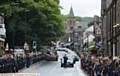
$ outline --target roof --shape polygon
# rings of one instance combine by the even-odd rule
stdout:
[[[69,14],[69,17],[74,17],[74,14],[72,6],[71,7]]]
[[[88,28],[88,22],[81,21],[80,23],[79,21],[79,25],[82,27],[83,31],[84,29]]]
[[[84,30],[87,32],[93,32],[94,30],[94,26],[93,25],[91,26]]]

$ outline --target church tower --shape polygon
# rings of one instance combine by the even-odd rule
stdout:
[[[71,5],[70,11],[67,17],[66,26],[67,39],[66,37],[67,40],[65,40],[69,43],[73,42],[74,38],[74,33],[73,33],[75,30],[76,22],[73,10],[72,6]]]
[[[69,15],[68,13],[67,26],[67,33],[69,33],[73,31],[75,26],[76,22],[73,10],[72,6],[70,9]]]

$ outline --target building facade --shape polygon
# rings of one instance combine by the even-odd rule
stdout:
[[[100,17],[96,15],[95,14],[93,21],[94,31],[94,35],[96,39],[96,43],[97,42],[101,41],[102,34],[101,33],[101,25],[102,27],[101,17]]]
[[[66,23],[66,43],[71,43],[72,45],[72,49],[77,50],[80,49],[80,48],[81,44],[80,46],[82,34],[82,26],[81,26],[79,21],[76,21],[76,19],[74,15],[73,9],[71,6],[70,10]],[[76,48],[77,49],[75,49],[75,48]]]
[[[120,47],[119,42],[120,44],[120,32],[119,34],[120,30],[119,32],[120,28],[119,29],[120,21],[120,0],[102,0],[101,3],[101,13],[102,19],[101,17],[102,21],[102,38],[104,53],[111,56],[115,56],[120,55],[120,50],[119,52]]]
[[[94,19],[92,18],[84,18],[83,20],[83,17],[81,21],[76,20],[76,16],[75,18],[74,13],[72,6],[70,9],[70,11],[68,15],[67,20],[65,24],[66,26],[65,25],[66,29],[66,36],[65,34],[63,41],[64,39],[64,43],[71,43],[72,44],[72,48],[75,50],[79,50],[77,51],[81,50],[83,43],[83,33],[88,27],[89,22],[90,22]]]
[[[86,49],[90,50],[88,49],[89,47],[94,48],[95,47],[99,49],[101,48],[101,41],[102,37],[101,30],[102,23],[101,22],[101,17],[100,17],[96,15],[95,15],[92,21],[90,23],[89,21],[88,27],[89,28],[85,29],[83,39],[84,39],[83,42],[83,47],[84,47],[86,48],[82,48],[84,49],[88,48]],[[90,42],[90,44],[93,43],[92,45],[89,45]],[[85,46],[87,43],[87,47]]]

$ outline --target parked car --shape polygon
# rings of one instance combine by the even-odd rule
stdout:
[[[41,50],[43,54],[42,57],[43,60],[50,61],[57,61],[58,60],[58,56],[56,51],[52,50],[51,50],[48,48],[45,48],[41,49]]]

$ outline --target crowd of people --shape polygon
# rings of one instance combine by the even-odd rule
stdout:
[[[27,68],[31,67],[29,66],[31,65],[38,62],[43,59],[42,56],[43,55],[39,53],[35,54],[37,53],[28,53],[30,54],[26,54],[24,57],[23,55],[15,56],[11,54],[5,55],[0,57],[0,73],[13,73],[17,72],[21,69],[26,67]]]
[[[87,52],[82,52],[80,56],[81,56],[81,68],[90,76],[120,76],[120,57],[105,56],[97,55],[92,55]]]

